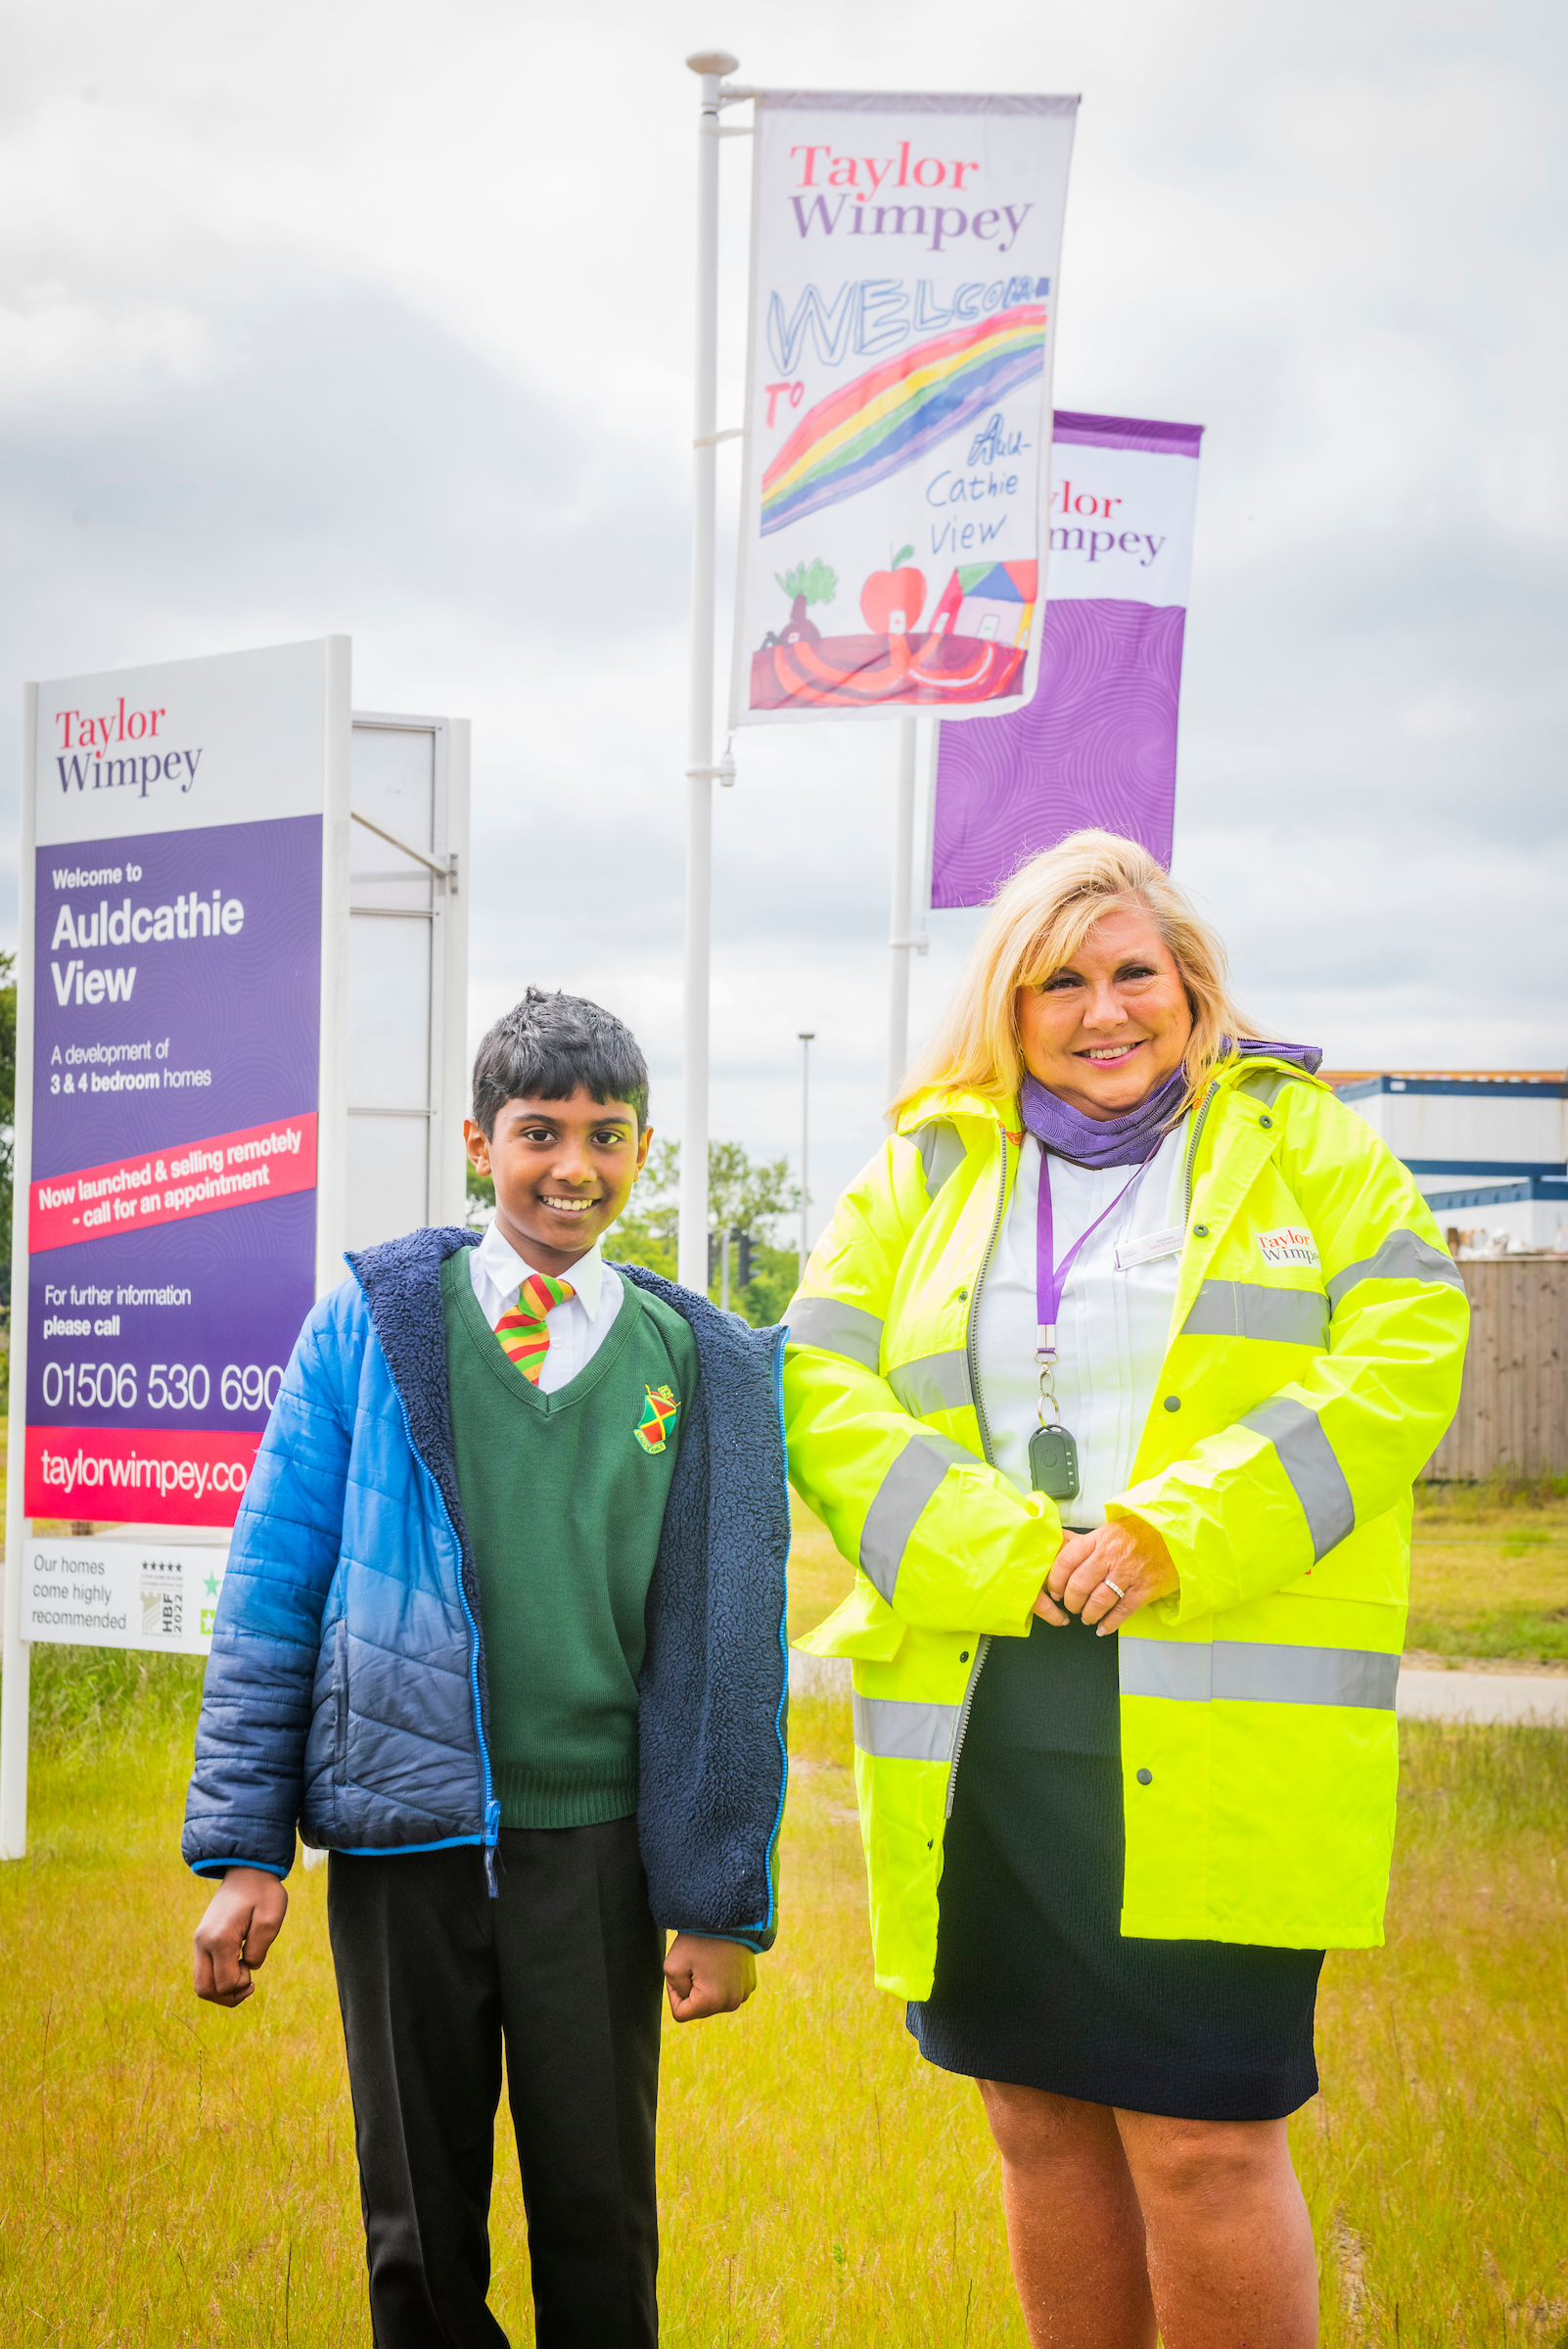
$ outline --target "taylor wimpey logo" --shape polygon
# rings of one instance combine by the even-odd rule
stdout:
[[[163,780],[178,781],[182,794],[190,792],[203,750],[172,750],[158,740],[160,723],[168,716],[166,708],[129,709],[122,695],[107,714],[73,710],[56,712],[55,722],[62,730],[56,758],[62,793],[131,788],[145,801],[150,784]]]
[[[1306,1268],[1320,1268],[1320,1259],[1313,1233],[1306,1226],[1286,1226],[1259,1232],[1256,1238],[1265,1263],[1271,1267],[1298,1267]]]
[[[1129,518],[1116,512],[1128,502],[1124,498],[1076,485],[1070,477],[1052,489],[1050,501],[1053,521],[1050,539],[1052,553],[1081,553],[1092,564],[1117,553],[1135,558],[1140,568],[1149,568],[1169,539],[1167,534],[1138,531],[1126,527]],[[1074,528],[1070,518],[1081,518]]]
[[[966,181],[983,170],[979,161],[925,156],[911,160],[912,140],[899,140],[897,154],[882,159],[839,152],[829,143],[791,147],[799,193],[789,197],[803,240],[814,225],[828,238],[841,232],[853,235],[918,237],[936,252],[967,235],[1004,254],[1015,242],[1034,204],[989,206]],[[910,201],[911,189],[926,198],[964,196],[965,205],[945,201]],[[882,200],[898,192],[898,203]]]

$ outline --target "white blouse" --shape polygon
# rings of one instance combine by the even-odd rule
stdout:
[[[1051,1193],[1056,1263],[1126,1186],[1126,1196],[1081,1250],[1066,1283],[1057,1318],[1056,1418],[1076,1439],[1081,1485],[1078,1498],[1060,1504],[1064,1523],[1083,1531],[1104,1523],[1104,1502],[1126,1488],[1167,1350],[1185,1218],[1183,1173],[1189,1123],[1185,1118],[1139,1172],[1126,1167],[1090,1170],[1051,1155]],[[995,1465],[1027,1491],[1030,1486],[1028,1443],[1039,1421],[1039,1373],[1035,1359],[1037,1340],[1037,1221],[1042,1147],[1030,1136],[1024,1143],[1012,1198],[981,1291],[976,1323],[976,1363]]]

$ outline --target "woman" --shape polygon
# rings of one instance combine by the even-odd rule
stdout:
[[[1305,2349],[1317,2335],[1314,2241],[1286,2143],[1286,2116],[1316,2091],[1312,2016],[1323,1950],[1380,1944],[1397,1789],[1395,1688],[1407,1600],[1410,1486],[1455,1408],[1467,1320],[1463,1287],[1412,1179],[1366,1125],[1315,1080],[1316,1052],[1249,1037],[1225,988],[1223,950],[1155,861],[1129,841],[1086,830],[1030,862],[999,895],[944,1022],[896,1107],[896,1133],[841,1201],[792,1310],[784,1388],[792,1479],[858,1569],[853,1595],[804,1645],[853,1659],[855,1770],[868,1861],[877,1982],[901,1996],[926,2059],[977,2079],[1000,2155],[1011,2260],[1032,2342],[1070,2349],[1185,2348]]]

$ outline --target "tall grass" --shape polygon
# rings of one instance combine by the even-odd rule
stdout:
[[[1521,1477],[1504,1471],[1474,1486],[1418,1488],[1411,1561],[1411,1590],[1407,1645],[1455,1658],[1512,1658],[1533,1663],[1568,1662],[1568,1508],[1562,1495],[1568,1480]]]
[[[0,2340],[19,2349],[363,2343],[367,2340],[349,2112],[326,1941],[323,1875],[296,1872],[286,1932],[251,2004],[232,2016],[196,2004],[189,1992],[189,1935],[206,1894],[179,1866],[176,1838],[199,1671],[169,1658],[116,1681],[94,1651],[54,1651],[35,1767],[32,1856],[0,1876]],[[1568,2349],[1568,1739],[1550,1730],[1412,1726],[1405,1733],[1401,1832],[1387,1950],[1329,1957],[1319,2009],[1323,2093],[1293,2127],[1320,2245],[1327,2349]],[[662,2132],[665,2332],[673,2349],[835,2343],[874,2349],[1023,2349],[1001,2236],[995,2166],[972,2089],[919,2062],[897,2004],[870,1989],[861,1859],[851,1786],[847,1707],[820,1699],[795,1708],[793,1783],[783,1859],[784,1929],[756,2000],[739,2017],[666,2033]],[[498,2165],[495,2306],[516,2343],[532,2341],[521,2195],[509,2150]]]
[[[1506,1462],[1492,1470],[1485,1478],[1460,1481],[1419,1480],[1413,1488],[1416,1519],[1435,1513],[1461,1519],[1483,1518],[1517,1509],[1541,1512],[1568,1499],[1568,1477],[1525,1470]]]

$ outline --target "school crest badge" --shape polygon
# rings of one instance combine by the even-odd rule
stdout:
[[[668,1384],[657,1388],[645,1387],[646,1408],[633,1432],[636,1441],[646,1453],[657,1455],[664,1452],[679,1406],[678,1399]]]

